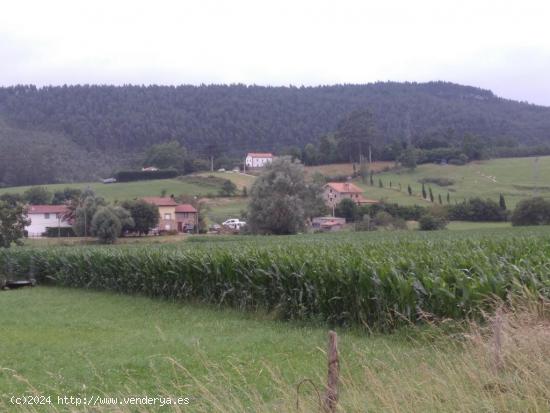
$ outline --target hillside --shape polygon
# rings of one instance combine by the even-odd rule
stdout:
[[[507,158],[474,162],[461,166],[428,164],[419,166],[413,171],[404,170],[399,172],[393,171],[383,172],[374,176],[374,186],[357,180],[357,184],[364,189],[366,198],[381,199],[405,205],[430,205],[421,198],[422,180],[426,180],[425,186],[427,191],[431,186],[436,203],[440,194],[445,205],[448,192],[452,203],[473,197],[489,198],[498,201],[500,192],[504,195],[508,208],[512,208],[521,200],[536,194],[550,199],[550,187],[547,182],[550,175],[550,156],[535,158]],[[451,184],[442,186],[428,181],[445,178]],[[411,185],[413,195],[409,196],[407,192],[407,185]],[[379,179],[383,181],[383,188],[379,188]],[[392,189],[388,187],[392,182]],[[401,183],[401,191],[398,190]]]
[[[70,86],[37,88],[33,86],[0,87],[0,148],[10,147],[16,158],[4,154],[0,171],[0,184],[15,185],[77,181],[98,178],[133,162],[140,153],[152,144],[176,139],[189,150],[202,156],[240,156],[248,150],[266,150],[278,152],[290,146],[302,147],[335,130],[340,122],[353,111],[369,109],[373,114],[377,133],[382,142],[388,143],[394,140],[415,140],[434,136],[452,143],[461,139],[465,133],[473,133],[484,139],[487,145],[536,145],[550,142],[550,108],[503,99],[486,90],[442,82],[420,83],[379,83],[363,85],[342,85],[311,87],[270,87],[235,85],[186,86]],[[55,159],[50,161],[48,156],[40,156],[55,151]],[[40,159],[42,169],[33,168]],[[17,167],[21,169],[21,173],[10,172]]]

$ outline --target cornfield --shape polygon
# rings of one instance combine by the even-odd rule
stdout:
[[[390,328],[404,322],[417,322],[426,316],[458,319],[475,316],[490,307],[491,297],[505,298],[512,293],[527,290],[550,298],[550,235],[532,236],[519,233],[517,237],[407,237],[394,236],[369,239],[361,235],[303,238],[284,237],[263,242],[258,238],[232,242],[188,242],[178,247],[96,247],[14,248],[0,252],[0,272],[7,278],[33,277],[40,283],[143,295],[168,299],[208,303],[242,309],[268,311],[283,319],[314,320],[337,324],[358,324],[378,328]]]

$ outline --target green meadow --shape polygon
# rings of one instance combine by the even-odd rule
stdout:
[[[355,181],[364,191],[365,198],[380,199],[405,205],[429,205],[428,201],[421,199],[422,179],[439,179],[444,178],[453,183],[447,186],[441,186],[434,183],[425,183],[426,192],[430,186],[434,194],[435,202],[438,202],[438,195],[441,195],[444,205],[447,201],[447,194],[449,194],[451,203],[459,202],[472,197],[488,198],[498,201],[500,193],[504,195],[508,208],[514,208],[519,201],[535,194],[548,198],[550,194],[550,155],[545,157],[511,158],[496,159],[484,161],[474,162],[461,166],[427,164],[419,165],[414,171],[406,170],[393,170],[374,174],[374,185],[370,185],[369,180],[362,182],[359,178]],[[409,184],[412,189],[413,195],[409,196],[407,190]],[[380,178],[384,188],[379,187]]]

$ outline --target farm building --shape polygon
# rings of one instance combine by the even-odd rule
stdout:
[[[245,159],[245,166],[248,168],[261,168],[265,166],[273,161],[273,155],[270,153],[248,153]]]
[[[159,223],[156,229],[160,231],[169,231],[176,230],[176,223],[175,218],[176,214],[175,209],[178,204],[172,197],[143,197],[142,200],[153,205],[157,206],[159,213]]]
[[[328,207],[334,207],[344,199],[351,199],[359,205],[368,204],[375,204],[379,202],[375,200],[367,199],[363,197],[363,191],[358,187],[352,183],[344,182],[346,183],[334,182],[326,184],[323,188],[324,191],[323,196],[325,203]]]
[[[192,205],[188,204],[179,204],[175,209],[176,223],[178,232],[185,232],[194,230],[198,224],[198,212]]]
[[[198,212],[192,205],[186,204],[178,204],[173,197],[145,197],[141,199],[158,207],[160,217],[158,226],[155,230],[162,231],[172,231],[185,232],[194,229],[198,221]]]
[[[63,218],[67,211],[67,205],[30,205],[28,208],[28,217],[31,221],[30,225],[25,228],[29,236],[32,237],[42,236],[48,227],[55,228],[60,228],[69,227],[72,225]]]

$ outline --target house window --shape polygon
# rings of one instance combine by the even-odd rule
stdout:
[[[49,213],[45,213],[44,216],[45,219],[49,219],[50,218],[50,214]]]
[[[164,215],[164,219],[167,220],[171,220],[171,213],[165,213]]]

